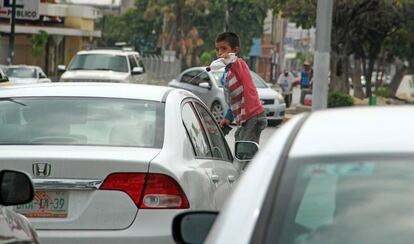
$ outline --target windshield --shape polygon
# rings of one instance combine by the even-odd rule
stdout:
[[[258,88],[268,88],[268,87],[265,82],[259,75],[252,71],[251,72],[251,73],[254,83],[257,89]],[[212,73],[214,78],[216,82],[219,87],[222,87],[221,80],[221,79],[223,75],[224,71],[213,71],[215,72],[210,72]]]
[[[83,54],[79,55],[76,55],[73,60],[69,65],[68,70],[110,70],[118,72],[129,72],[127,60],[125,56],[118,55],[104,54]]]
[[[278,194],[277,208],[274,220],[279,225],[271,229],[280,231],[274,234],[278,244],[312,244],[327,243],[350,244],[367,244],[410,243],[414,236],[413,228],[414,210],[414,166],[412,160],[368,160],[330,161],[319,160],[309,164],[309,160],[300,160],[287,163],[287,168],[282,178],[281,190]]]
[[[17,98],[0,99],[0,144],[5,145],[23,144],[28,145],[42,144],[53,145],[91,145],[114,146],[125,146],[159,148],[162,146],[164,116],[163,111],[164,107],[163,103],[141,100],[114,99],[104,98]]]
[[[22,67],[8,67],[6,71],[6,76],[14,78],[37,78],[36,71],[34,68]]]

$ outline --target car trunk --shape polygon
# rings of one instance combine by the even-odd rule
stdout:
[[[107,176],[114,173],[147,173],[150,161],[159,153],[160,149],[124,147],[62,146],[0,146],[0,165],[5,169],[17,169],[25,171],[31,175],[35,184],[35,202],[15,207],[16,211],[27,215],[37,230],[72,230],[93,229],[100,230],[109,229],[113,230],[126,228],[134,221],[138,208],[130,196],[125,191],[113,190],[104,190],[98,189]]]

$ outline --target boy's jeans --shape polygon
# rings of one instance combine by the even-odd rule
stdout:
[[[263,112],[249,119],[245,122],[239,127],[237,129],[235,133],[235,140],[238,141],[253,141],[257,143],[259,143],[261,132],[266,128],[267,124],[267,118],[265,117],[265,113]]]

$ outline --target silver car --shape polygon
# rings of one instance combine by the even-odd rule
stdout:
[[[178,78],[169,82],[169,86],[189,90],[198,96],[210,109],[217,121],[221,120],[224,116],[225,111],[227,111],[228,106],[225,100],[223,88],[220,80],[223,74],[224,70],[206,72],[206,67],[195,67],[186,70],[180,74]],[[251,72],[254,83],[256,87],[261,101],[264,106],[269,125],[277,125],[281,123],[285,115],[286,105],[282,96],[276,91],[268,86],[264,80],[259,75],[252,71]]]
[[[15,209],[29,218],[36,228],[42,243],[172,243],[171,223],[174,216],[184,210],[195,209],[219,210],[239,176],[242,162],[235,161],[220,129],[205,105],[194,95],[187,91],[167,87],[132,84],[102,83],[54,83],[42,85],[22,86],[0,90],[0,166],[26,171],[33,175],[36,190],[35,201]]]
[[[184,223],[181,238],[192,243],[220,244],[235,243],[315,244],[326,243],[348,244],[361,243],[397,244],[411,243],[414,238],[414,187],[414,141],[413,118],[414,107],[399,107],[358,108],[331,110],[300,115],[292,119],[278,130],[251,162],[235,190],[214,222],[215,213],[196,213],[181,215],[176,223]],[[210,224],[215,222],[206,240],[203,240]],[[201,223],[204,231],[196,232],[190,231],[199,228]],[[398,126],[393,124],[397,118]]]

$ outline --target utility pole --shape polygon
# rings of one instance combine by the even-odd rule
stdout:
[[[271,62],[270,79],[270,83],[273,84],[277,82],[275,82],[276,68],[275,70],[276,62],[276,54],[274,37],[275,21],[274,15],[272,9],[271,20],[271,58]]]
[[[14,60],[14,56],[15,38],[15,31],[16,13],[16,0],[12,0],[12,9],[11,24],[11,28],[9,40],[9,48],[8,59],[9,65],[13,64]]]
[[[225,0],[225,21],[224,30],[225,32],[228,31],[229,19],[229,13],[228,0]]]
[[[312,98],[312,111],[327,109],[328,91],[329,72],[330,64],[330,57],[331,35],[332,24],[333,0],[318,0],[317,5],[316,33],[316,41],[314,59],[313,93]]]

